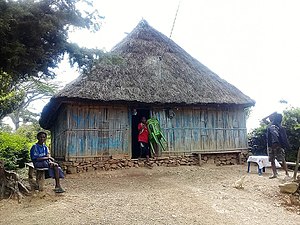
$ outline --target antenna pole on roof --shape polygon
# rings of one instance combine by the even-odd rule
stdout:
[[[169,38],[167,42],[167,46],[169,45],[170,41],[174,28],[176,20],[180,6],[181,0],[179,0],[178,5],[175,16],[172,26]],[[159,60],[161,61],[162,60],[165,53],[166,53],[167,49],[165,49],[162,54],[163,55],[159,56]]]
[[[169,38],[171,39],[171,38],[175,24],[178,13],[180,6],[181,0],[178,2],[178,5],[175,16],[172,26]]]

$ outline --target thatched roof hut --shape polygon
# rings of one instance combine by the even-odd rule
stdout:
[[[255,103],[252,99],[244,94],[237,88],[220,77],[190,55],[173,41],[163,34],[154,29],[143,19],[134,30],[118,44],[117,44],[107,56],[100,59],[98,64],[87,74],[83,74],[53,97],[43,111],[40,122],[43,128],[49,128],[57,109],[61,102],[66,101],[94,100],[104,102],[134,102],[154,104],[165,104],[208,105],[212,104],[225,105],[239,105],[245,107],[253,106]]]
[[[69,161],[106,157],[137,158],[139,154],[139,145],[137,141],[137,125],[142,116],[157,118],[166,137],[167,143],[167,149],[164,153],[180,155],[185,153],[192,154],[198,152],[205,153],[239,152],[247,147],[247,136],[245,108],[252,106],[256,103],[235,87],[221,78],[198,61],[167,37],[150,26],[143,19],[134,30],[107,54],[101,58],[89,72],[81,75],[52,98],[42,111],[40,123],[43,128],[51,130],[52,146],[52,153],[54,157]]]

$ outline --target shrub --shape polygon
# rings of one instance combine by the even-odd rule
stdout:
[[[30,156],[29,155],[29,150],[30,146],[28,144],[28,139],[17,134],[15,134],[4,132],[0,132],[0,160],[4,160],[6,169],[14,169],[21,168],[25,166],[25,162],[29,161]]]
[[[256,155],[267,155],[267,149],[266,130],[266,125],[262,125],[259,127],[254,129],[248,134],[249,138],[249,146],[251,149],[253,154]]]

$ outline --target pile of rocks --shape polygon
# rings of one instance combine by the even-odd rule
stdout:
[[[239,159],[238,158],[236,154],[205,154],[207,155],[203,155],[201,159],[202,159],[202,162],[200,163],[205,163],[216,164],[217,166],[228,165],[232,165],[237,164]]]
[[[171,166],[190,165],[195,165],[199,164],[198,159],[192,156],[188,157],[176,156],[177,157],[163,157],[151,158],[148,163],[145,159],[107,159],[83,160],[80,162],[62,162],[62,166],[67,173],[79,173],[97,170],[113,170],[120,169],[135,168],[147,166],[153,167],[158,166],[166,166],[173,167]]]
[[[71,174],[76,173],[80,173],[92,171],[97,170],[113,170],[120,169],[135,168],[147,166],[147,167],[164,166],[171,167],[180,166],[184,166],[199,165],[199,159],[197,155],[188,155],[184,156],[175,156],[161,157],[151,158],[147,163],[145,159],[115,159],[111,158],[107,159],[100,158],[88,159],[81,159],[80,162],[78,160],[70,162],[62,162],[61,164],[63,168],[66,172]],[[207,154],[202,157],[201,163],[209,163],[219,165],[232,165],[238,163],[237,154]]]

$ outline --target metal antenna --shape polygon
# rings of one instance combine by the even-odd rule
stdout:
[[[181,0],[180,2],[179,0],[178,5],[175,16],[172,26],[169,38],[171,38],[175,24],[178,13],[180,6]]]
[[[175,16],[175,18],[174,18],[171,30],[169,38],[167,42],[167,46],[169,45],[171,38],[174,28],[176,20],[180,6],[181,0],[179,0],[178,5]],[[159,68],[158,68],[159,70],[158,71],[160,80],[162,77],[162,75],[161,62],[159,64]],[[162,55],[158,57],[159,61],[163,61],[162,60],[163,58],[167,50],[168,49],[165,49],[162,54]]]
[[[174,18],[171,30],[169,38],[167,42],[167,45],[169,45],[169,43],[171,39],[171,38],[174,28],[178,13],[180,6],[181,0],[179,0],[178,5],[175,16],[175,18]],[[159,60],[161,61],[162,60],[165,53],[166,53],[167,49],[165,49],[162,54],[163,55],[159,56]]]

